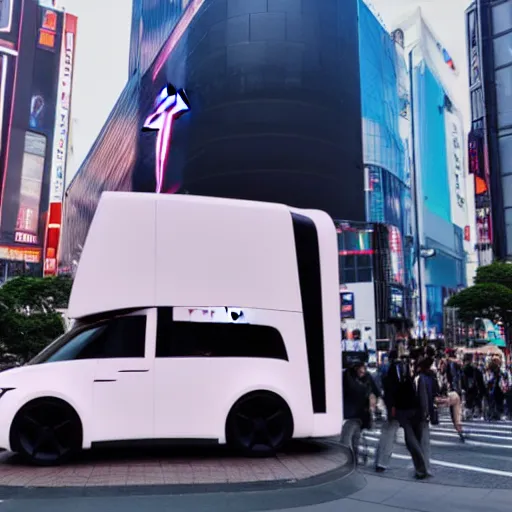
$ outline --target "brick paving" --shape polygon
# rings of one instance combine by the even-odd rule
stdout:
[[[295,481],[318,475],[343,466],[349,462],[345,452],[331,440],[324,441],[296,442],[289,446],[286,451],[272,458],[243,458],[232,454],[224,447],[185,447],[148,450],[117,450],[84,452],[78,459],[64,466],[53,468],[33,467],[24,465],[17,455],[6,452],[0,453],[0,486],[23,487],[103,487],[195,484],[218,484],[275,481],[280,480]]]

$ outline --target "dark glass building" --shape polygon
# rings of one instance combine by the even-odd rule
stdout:
[[[69,269],[77,261],[101,193],[106,190],[155,191],[156,142],[158,134],[141,130],[163,87],[170,83],[187,91],[191,109],[173,124],[172,144],[165,169],[162,191],[279,202],[298,207],[323,209],[334,218],[366,221],[362,155],[357,0],[187,0],[168,2],[152,0],[134,0],[130,65],[131,77],[94,145],[67,192],[60,267]]]
[[[477,239],[480,264],[489,264],[493,257],[500,260],[512,260],[512,43],[512,0],[477,0],[466,10],[468,59],[470,78],[472,128],[469,138],[469,152],[470,170],[475,176]]]

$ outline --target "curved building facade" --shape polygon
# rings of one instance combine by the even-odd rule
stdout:
[[[155,100],[168,83],[187,90],[191,109],[174,122],[169,156],[165,168],[162,191],[279,202],[302,208],[317,208],[327,211],[333,218],[365,221],[364,172],[362,162],[361,119],[358,40],[357,0],[189,0],[181,2],[182,11],[166,41],[145,73],[133,75],[67,194],[66,219],[61,255],[62,267],[77,261],[101,192],[105,190],[155,191],[155,173],[158,133],[141,131],[144,122],[154,110]],[[133,12],[140,16],[145,1]],[[145,46],[138,40],[138,49]]]

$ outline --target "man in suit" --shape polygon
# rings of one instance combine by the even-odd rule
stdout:
[[[405,358],[399,359],[395,357],[395,361],[391,364],[385,380],[385,391],[389,428],[383,430],[377,454],[376,470],[381,472],[385,469],[391,455],[394,438],[399,425],[404,429],[406,446],[412,457],[417,479],[425,479],[428,475],[425,460],[421,445],[423,422],[417,390],[408,360]]]

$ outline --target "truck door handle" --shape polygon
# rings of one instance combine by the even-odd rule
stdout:
[[[149,372],[149,369],[126,369],[122,370],[119,370],[118,373],[144,373]]]

